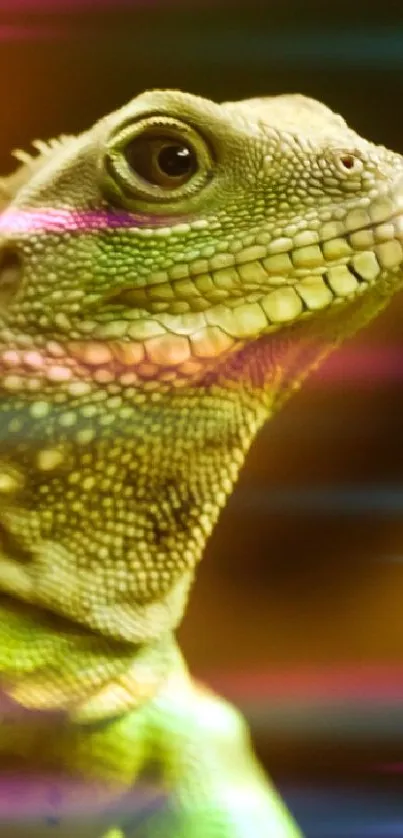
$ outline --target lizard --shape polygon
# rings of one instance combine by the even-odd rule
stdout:
[[[141,94],[81,134],[33,144],[33,152],[17,152],[17,170],[0,181],[0,464],[0,669],[2,725],[0,729],[1,817],[10,838],[32,838],[48,834],[94,838],[296,838],[302,834],[255,757],[248,728],[239,711],[191,678],[175,638],[199,559],[257,432],[330,352],[378,314],[401,286],[403,271],[403,157],[361,137],[324,104],[296,93],[220,104],[179,90],[152,90]],[[24,805],[15,803],[14,788],[23,790]]]

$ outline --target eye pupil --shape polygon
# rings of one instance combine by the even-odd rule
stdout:
[[[160,134],[153,132],[144,132],[129,143],[126,147],[124,152],[126,160],[132,172],[151,185],[168,190],[175,189],[187,183],[197,171],[199,166],[197,153],[192,145],[188,144],[178,137]]]
[[[172,144],[162,148],[158,155],[158,164],[161,171],[165,174],[171,177],[181,177],[191,173],[194,169],[194,157],[190,148],[184,145]]]

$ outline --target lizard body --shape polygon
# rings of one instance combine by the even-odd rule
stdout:
[[[0,183],[0,378],[1,393],[0,486],[0,669],[4,706],[0,742],[0,761],[6,775],[28,777],[36,818],[9,816],[8,835],[23,838],[44,835],[44,823],[59,834],[98,838],[247,838],[296,838],[300,834],[264,777],[250,748],[244,723],[235,710],[191,681],[174,638],[203,547],[228,496],[256,432],[327,353],[377,314],[401,285],[403,256],[403,158],[360,137],[324,105],[301,96],[282,96],[220,105],[179,91],[153,91],[141,95],[82,134],[36,145],[38,155],[19,154],[20,168]]]

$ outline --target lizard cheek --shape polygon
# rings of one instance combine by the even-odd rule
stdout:
[[[5,309],[10,301],[19,289],[22,278],[22,262],[18,253],[14,248],[7,247],[0,251],[0,312]]]

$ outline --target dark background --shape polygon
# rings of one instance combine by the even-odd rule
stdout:
[[[249,718],[260,754],[310,838],[357,838],[403,836],[403,420],[403,297],[397,297],[382,316],[312,376],[301,393],[262,432],[253,447],[235,493],[222,516],[205,556],[179,638],[194,671],[240,704]],[[134,2],[74,0],[0,0],[0,168],[5,172],[11,169],[10,148],[29,147],[29,140],[82,130],[147,87],[178,87],[219,100],[297,91],[319,98],[344,115],[359,133],[403,153],[403,10],[400,2],[365,3],[288,0],[268,2]]]

